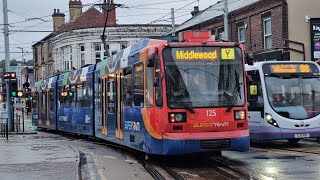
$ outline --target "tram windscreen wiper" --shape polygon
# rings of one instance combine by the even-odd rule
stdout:
[[[240,90],[240,88],[239,75],[237,71],[235,69],[236,83],[236,84],[231,97],[230,101],[228,103],[228,107],[226,111],[228,114],[231,111],[235,103],[238,96],[240,96],[241,99]]]
[[[191,105],[186,104],[185,106],[187,110],[188,110],[192,113],[195,113],[195,111]]]

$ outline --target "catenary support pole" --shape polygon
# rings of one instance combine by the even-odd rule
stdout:
[[[174,8],[171,8],[171,13],[172,27],[172,36],[175,36],[175,19],[174,12]]]
[[[229,41],[229,37],[228,28],[229,30],[228,25],[228,0],[224,0],[224,39],[225,41]]]
[[[5,72],[9,72],[10,70],[10,61],[9,42],[9,32],[8,13],[7,4],[7,0],[3,0],[3,13],[4,31],[5,50]],[[7,108],[6,106],[8,117],[8,129],[9,131],[13,131],[13,123],[11,107],[12,106],[11,102],[10,89],[10,85],[8,80],[6,80],[6,90]]]

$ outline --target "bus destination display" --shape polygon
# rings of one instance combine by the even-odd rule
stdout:
[[[271,74],[272,73],[310,73],[312,72],[311,68],[309,64],[272,64],[274,65],[270,65]]]

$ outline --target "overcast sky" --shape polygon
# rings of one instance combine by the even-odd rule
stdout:
[[[117,24],[146,24],[158,19],[161,18],[157,23],[166,24],[170,23],[170,16],[162,17],[171,12],[170,8],[181,9],[175,13],[176,19],[176,23],[179,24],[190,18],[193,7],[199,5],[200,9],[201,10],[205,9],[211,5],[215,4],[218,0],[138,0],[132,0],[128,1],[124,0],[115,0],[115,3],[123,4],[130,8],[117,9]],[[68,6],[69,0],[7,0],[9,13],[8,13],[10,25],[9,30],[23,30],[52,31],[52,17],[53,9],[60,9],[60,12],[64,12],[66,16],[66,21],[69,21],[69,17]],[[40,40],[50,33],[18,32],[11,32],[10,36],[10,59],[22,60],[21,53],[13,53],[22,51],[18,47],[22,47],[29,54],[25,54],[25,59],[28,60],[33,59],[31,45]],[[1,0],[1,4],[0,22],[1,26],[0,45],[0,60],[4,59],[3,15],[3,0]],[[103,0],[82,0],[83,8],[83,12],[94,4],[103,2]],[[35,18],[42,18],[40,19],[33,19]]]

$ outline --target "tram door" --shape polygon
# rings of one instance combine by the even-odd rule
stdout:
[[[38,94],[38,125],[42,125],[42,91],[39,91]]]
[[[102,93],[102,133],[103,135],[107,135],[107,80],[105,75],[103,78],[102,76],[102,89],[101,87]]]
[[[116,72],[116,90],[117,88],[116,95],[116,122],[116,138],[120,140],[124,139],[123,138],[122,126],[123,124],[123,114],[122,97],[122,93],[123,77],[122,79],[123,74],[122,70]]]
[[[46,101],[45,100],[46,104],[46,109],[45,107],[46,111],[46,126],[50,126],[50,113],[49,111],[50,103],[54,103],[55,102],[50,102],[50,91],[48,88],[46,91],[46,97],[45,95]]]
[[[46,102],[47,98],[46,100],[47,96],[47,91],[45,90],[43,91],[42,92],[42,105],[41,110],[42,120],[41,118],[43,127],[46,123],[43,123],[47,121],[47,100]]]

